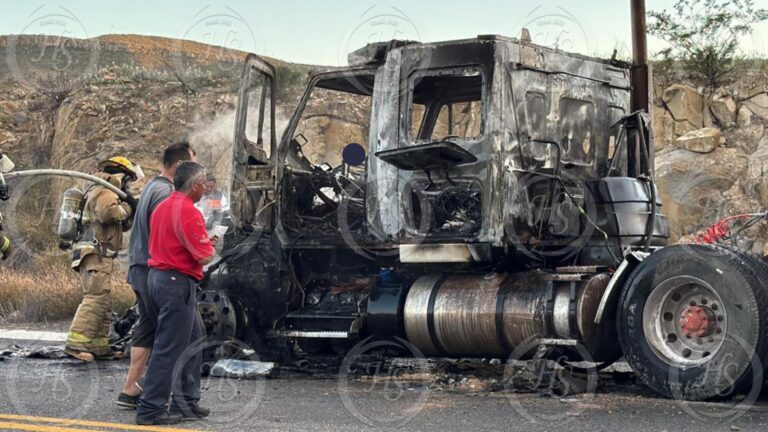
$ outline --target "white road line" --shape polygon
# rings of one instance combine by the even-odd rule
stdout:
[[[66,342],[67,333],[63,332],[38,331],[18,330],[12,330],[0,329],[0,339],[13,340],[26,340],[50,342]]]

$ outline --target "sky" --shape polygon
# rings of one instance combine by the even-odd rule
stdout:
[[[205,1],[191,0],[137,0],[114,2],[87,0],[13,2],[6,0],[0,15],[0,34],[49,34],[62,33],[70,37],[91,37],[107,34],[138,34],[190,39],[278,58],[292,62],[333,66],[344,66],[349,52],[370,42],[394,39],[409,39],[423,42],[467,38],[482,34],[519,35],[521,27],[528,28],[534,42],[588,55],[609,56],[615,48],[627,60],[631,55],[629,0],[579,0],[563,1],[493,0],[389,1],[381,3],[368,1],[334,0],[321,1],[295,0],[264,1],[260,0]],[[749,54],[768,55],[768,23],[762,23],[741,42],[742,49]],[[675,0],[647,0],[647,10],[668,9]],[[665,46],[660,41],[649,38],[651,52]],[[756,4],[768,7],[768,0],[756,0]]]

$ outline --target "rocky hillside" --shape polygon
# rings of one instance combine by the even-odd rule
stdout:
[[[97,39],[99,56],[92,66],[84,64],[91,58],[94,40],[88,40],[66,45],[67,67],[62,69],[53,55],[41,46],[41,41],[32,37],[0,37],[0,58],[6,60],[11,53],[16,61],[0,61],[0,148],[12,156],[19,169],[47,167],[93,172],[98,161],[116,154],[122,154],[138,162],[149,177],[159,171],[162,148],[175,141],[188,138],[199,151],[201,161],[215,170],[229,165],[230,153],[220,150],[231,142],[239,78],[245,53],[227,50],[212,56],[206,51],[215,47],[191,42],[140,36],[105,36]],[[2,205],[7,230],[23,242],[22,248],[28,252],[55,249],[56,241],[52,235],[63,182],[48,180],[14,182],[14,193],[11,201]],[[303,90],[305,79],[311,67],[269,59],[277,68],[279,102],[286,107],[295,105]]]
[[[653,119],[656,150],[656,176],[668,216],[673,240],[691,241],[691,236],[711,223],[730,215],[755,212],[768,208],[768,130],[768,68],[759,62],[753,62],[753,67],[749,67],[735,84],[709,92],[678,74],[674,77],[660,76],[656,77]],[[750,236],[757,240],[754,246],[755,251],[763,252],[767,232],[763,224]]]
[[[19,168],[51,167],[91,171],[99,160],[121,153],[139,162],[149,176],[159,171],[160,152],[169,142],[188,138],[200,152],[200,160],[216,172],[224,170],[229,161],[229,153],[220,151],[232,137],[237,84],[244,53],[192,42],[153,37],[113,35],[56,46],[55,41],[32,36],[0,38],[0,72],[0,148],[13,156]],[[723,216],[768,208],[768,181],[763,174],[768,167],[768,71],[764,64],[753,67],[737,83],[709,95],[682,74],[656,75],[653,114],[657,155],[657,177],[675,242]],[[56,249],[52,234],[62,183],[35,180],[16,184],[13,200],[1,207],[6,216],[6,228],[23,241],[27,252]],[[299,99],[310,67],[269,59],[277,67],[278,101],[290,111]],[[363,141],[368,132],[357,124],[339,132],[317,119],[303,132],[315,142]],[[349,118],[363,122],[369,107],[329,98],[313,108],[320,114],[333,107],[348,107],[355,112]],[[337,155],[339,149],[333,148],[320,153]],[[328,135],[344,135],[344,139],[336,140]],[[284,121],[290,112],[277,113]],[[50,54],[57,47],[62,55]]]
[[[246,53],[228,50],[214,58],[204,52],[212,47],[198,43],[161,38],[137,36],[103,36],[98,39],[98,57],[94,67],[79,67],[80,58],[92,55],[91,40],[66,51],[74,64],[59,72],[53,60],[31,64],[29,60],[39,50],[38,41],[27,36],[9,42],[9,37],[0,37],[0,58],[7,59],[10,42],[14,42],[15,62],[0,62],[0,147],[14,155],[21,168],[47,166],[80,169],[91,169],[95,160],[119,152],[134,157],[152,172],[158,169],[157,152],[170,142],[183,138],[213,139],[211,126],[234,111],[242,58]],[[279,94],[282,102],[291,106],[299,96],[310,67],[267,59],[277,66],[278,78],[285,84]],[[222,132],[230,140],[232,128]],[[9,65],[19,67],[12,71]]]

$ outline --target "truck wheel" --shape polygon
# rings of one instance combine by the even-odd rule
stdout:
[[[753,260],[717,246],[683,245],[664,248],[648,257],[629,277],[620,297],[617,323],[620,343],[627,360],[636,372],[639,381],[666,397],[700,400],[726,396],[762,385],[764,365],[768,354],[768,291],[761,280],[767,270]]]

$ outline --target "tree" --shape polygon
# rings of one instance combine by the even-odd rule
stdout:
[[[737,72],[736,60],[739,49],[739,38],[750,33],[753,25],[768,18],[768,10],[755,8],[753,0],[678,0],[671,10],[654,11],[648,12],[651,19],[648,29],[649,33],[669,43],[669,47],[660,53],[664,59],[681,61],[687,70],[697,75],[705,81],[711,91],[722,85],[733,81]]]

